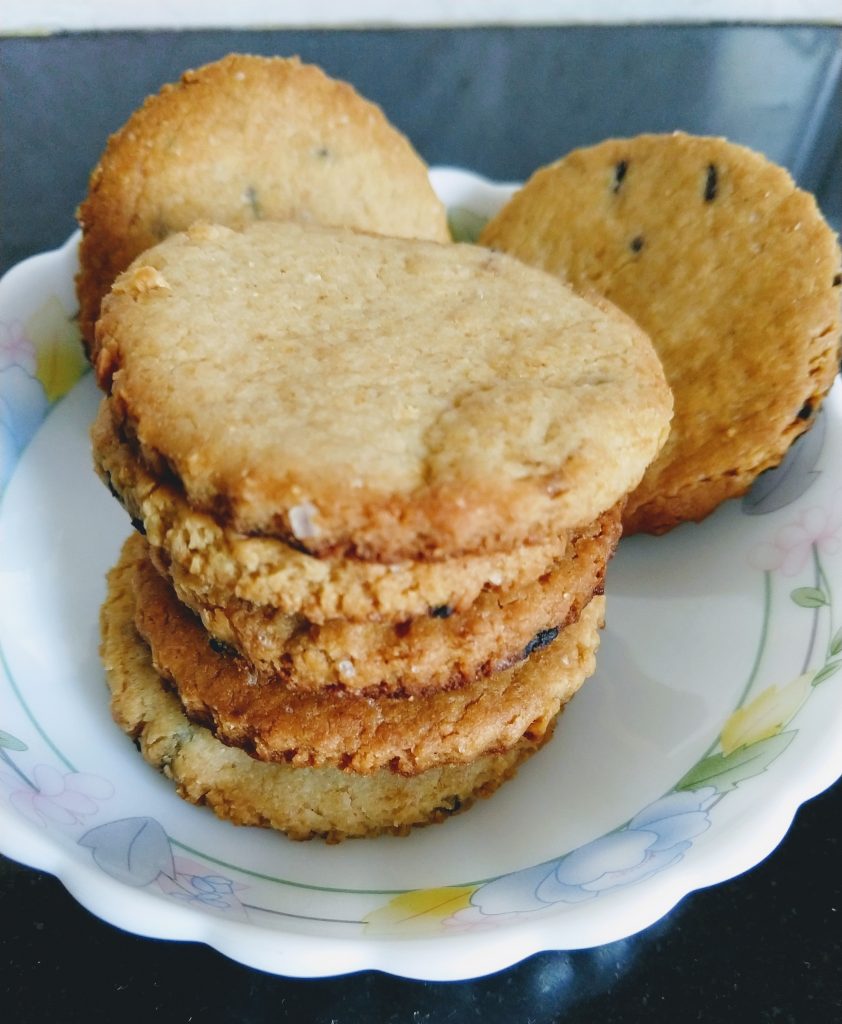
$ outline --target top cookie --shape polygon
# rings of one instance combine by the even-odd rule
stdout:
[[[839,347],[839,248],[810,195],[796,188],[788,173],[751,150],[717,139],[676,134],[611,141],[575,152],[536,173],[486,227],[479,241],[558,275],[581,291],[595,290],[625,311],[650,335],[675,395],[675,415],[669,440],[627,503],[624,530],[661,532],[683,521],[702,519],[724,499],[743,493],[762,470],[778,463],[795,437],[808,428],[836,373]]]
[[[667,433],[671,399],[657,359],[646,336],[623,314],[590,304],[553,278],[508,257],[470,246],[395,239],[286,222],[258,222],[241,231],[199,225],[145,252],[115,284],[97,327],[95,365],[100,385],[112,391],[115,421],[142,460],[162,481],[175,475],[190,504],[241,531],[278,536],[317,554],[344,553],[375,560],[444,557],[481,550],[497,550],[589,523],[636,485]]]
[[[349,84],[329,78],[319,68],[291,59],[233,55],[186,74],[178,84],[168,85],[147,101],[111,139],[90,180],[89,194],[77,212],[83,230],[77,286],[83,335],[90,343],[101,300],[116,277],[143,250],[199,220],[235,225],[258,219],[295,219],[348,226],[391,235],[449,241],[445,211],[430,185],[426,167],[405,137],[388,123],[380,108],[362,98]]]

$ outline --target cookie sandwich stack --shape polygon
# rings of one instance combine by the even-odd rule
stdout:
[[[550,736],[558,711],[592,671],[603,612],[603,574],[619,535],[622,504],[666,439],[671,395],[647,336],[610,305],[589,303],[549,275],[476,247],[368,235],[350,229],[260,222],[237,229],[200,223],[143,252],[117,280],[103,304],[90,354],[105,396],[93,431],[96,467],[138,527],[112,573],[102,618],[103,652],[117,722],[135,738],[145,758],[174,780],[181,795],[239,823],[270,825],[295,838],[365,836],[440,820],[494,790]]]

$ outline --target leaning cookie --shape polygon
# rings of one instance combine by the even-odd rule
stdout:
[[[141,251],[199,219],[233,225],[258,219],[295,219],[350,226],[379,233],[449,241],[445,210],[431,188],[426,167],[405,137],[387,121],[380,108],[360,97],[351,86],[297,60],[233,54],[192,72],[148,99],[112,138],[91,177],[89,191],[77,214],[83,231],[77,284],[82,332],[90,344],[101,301],[115,278]]]
[[[624,531],[662,532],[686,520],[700,520],[724,500],[744,493],[759,473],[779,462],[795,438],[809,427],[837,371],[840,339],[840,256],[836,238],[823,219],[812,196],[796,188],[788,173],[754,152],[724,140],[677,134],[608,141],[576,152],[537,172],[486,227],[480,241],[557,275],[582,292],[598,292],[629,314],[651,337],[676,398],[671,437],[630,497],[624,518]]]
[[[175,783],[179,796],[192,803],[210,807],[219,817],[237,824],[275,828],[298,840],[321,837],[333,842],[352,837],[369,837],[383,833],[406,834],[411,827],[440,822],[469,807],[475,799],[488,796],[514,775],[519,764],[539,749],[552,733],[552,721],[539,738],[524,737],[507,751],[485,755],[468,764],[438,766],[408,779],[385,768],[369,775],[355,775],[334,767],[297,767],[283,763],[264,763],[220,742],[208,730],[188,720],[176,698],[152,666],[149,650],[133,627],[134,599],[128,575],[132,568],[124,563],[109,575],[109,597],[102,611],[102,655],[112,696],[112,717],[135,742],[146,760]]]
[[[386,767],[407,777],[444,764],[465,764],[485,754],[510,749],[526,735],[537,740],[558,712],[594,670],[605,598],[594,597],[576,622],[522,663],[458,689],[409,698],[367,697],[341,691],[293,692],[270,677],[259,676],[242,657],[220,650],[148,562],[142,538],[131,537],[124,548],[120,566],[134,566],[131,581],[135,589],[135,626],[150,648],[155,670],[172,684],[189,718],[211,728],[220,741],[246,749],[257,759],[306,767],[332,765],[357,774],[369,774]]]

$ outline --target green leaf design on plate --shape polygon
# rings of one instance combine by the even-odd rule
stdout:
[[[842,668],[842,661],[832,661],[827,663],[820,669],[816,673],[812,681],[812,685],[815,686],[829,678]]]
[[[830,647],[830,654],[834,656],[840,654],[842,651],[842,626],[836,632],[831,640]]]
[[[787,748],[797,734],[797,730],[790,730],[738,749],[726,756],[720,753],[705,758],[692,768],[678,783],[675,788],[680,791],[696,789],[703,785],[713,785],[719,793],[725,793],[731,790],[742,781],[760,774]]]
[[[0,729],[0,747],[20,752],[28,750],[28,745],[16,737]]]
[[[791,597],[794,602],[801,607],[808,608],[817,608],[828,604],[827,598],[823,591],[814,587],[801,587],[791,591]]]
[[[448,212],[448,223],[452,238],[456,242],[465,242],[472,243],[476,242],[488,219],[467,208],[458,206],[451,208]]]

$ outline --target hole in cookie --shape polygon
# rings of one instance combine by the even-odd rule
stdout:
[[[328,147],[323,145],[314,149],[313,153],[315,157],[321,160],[326,160],[331,156],[330,151]]]
[[[709,164],[707,168],[707,172],[704,193],[704,198],[705,202],[711,202],[716,198],[718,189],[718,172],[715,164]]]
[[[627,173],[628,167],[628,161],[622,160],[615,165],[614,174],[614,178],[612,188],[613,193],[617,193]]]
[[[635,253],[639,253],[645,245],[643,236],[639,235],[631,240],[630,245],[630,249]]]

